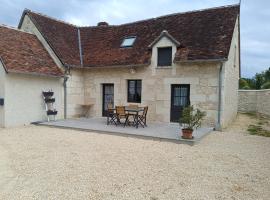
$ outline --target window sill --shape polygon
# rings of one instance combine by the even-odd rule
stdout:
[[[157,66],[156,69],[172,69],[172,66]]]

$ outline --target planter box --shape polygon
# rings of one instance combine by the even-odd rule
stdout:
[[[54,103],[55,102],[55,98],[46,98],[45,101],[45,103]]]
[[[47,92],[43,92],[43,96],[46,98],[47,97],[52,97],[54,94],[54,92],[49,91]]]
[[[47,113],[47,115],[57,115],[57,112],[59,111],[53,110],[48,110]]]

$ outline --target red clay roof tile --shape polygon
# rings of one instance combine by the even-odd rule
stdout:
[[[220,59],[227,59],[233,33],[237,17],[239,13],[239,5],[229,6],[169,15],[161,17],[115,26],[78,27],[55,20],[45,16],[28,11],[28,13],[34,21],[46,39],[54,49],[56,53],[63,62],[69,65],[80,66],[80,56],[78,44],[78,36],[77,29],[80,29],[81,37],[82,53],[83,63],[84,67],[96,67],[120,65],[142,65],[150,63],[151,51],[148,47],[165,30],[177,41],[180,43],[175,56],[175,61],[199,60]],[[136,36],[136,40],[132,48],[121,48],[120,46],[124,38],[130,36]]]
[[[0,26],[0,56],[3,63],[8,73],[9,72],[26,73],[46,75],[55,76],[63,76],[62,70],[57,66],[43,46],[40,42],[35,35],[10,28],[4,26]]]

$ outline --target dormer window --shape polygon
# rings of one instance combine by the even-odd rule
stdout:
[[[171,66],[172,64],[172,47],[161,47],[163,48],[158,48],[158,66],[162,67],[163,65],[163,67],[166,66]]]
[[[134,36],[130,36],[132,37],[128,37],[124,38],[123,43],[122,41],[121,47],[132,47],[136,39],[136,37]]]

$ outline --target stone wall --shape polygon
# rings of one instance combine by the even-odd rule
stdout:
[[[79,117],[82,113],[82,108],[80,104],[86,104],[93,103],[94,105],[91,111],[91,116],[101,116],[102,112],[102,83],[113,83],[115,91],[115,104],[128,104],[127,99],[127,80],[132,79],[142,79],[142,101],[140,105],[149,105],[149,119],[155,121],[170,122],[171,84],[190,84],[190,96],[191,104],[207,112],[206,123],[212,126],[216,125],[217,121],[218,103],[218,84],[219,64],[216,62],[190,63],[173,64],[167,67],[157,67],[157,48],[172,46],[173,59],[177,48],[168,38],[164,37],[155,44],[152,50],[152,54],[151,65],[144,67],[133,67],[136,72],[132,74],[130,68],[114,68],[113,66],[100,69],[89,69],[71,70],[71,75],[67,85],[67,113],[68,117]],[[221,114],[222,125],[225,126],[233,120],[237,112],[237,91],[239,70],[238,61],[238,22],[236,24],[228,61],[225,64],[223,72],[222,99],[222,116]],[[37,35],[37,36],[53,58],[59,67],[63,67],[60,61],[35,26],[29,17],[26,15],[22,24],[22,29],[29,31]]]
[[[223,67],[223,71],[222,96],[222,101],[221,120],[221,124],[222,128],[226,127],[235,119],[237,114],[238,98],[238,92],[239,70],[239,44],[238,21],[235,25],[234,32],[228,57],[228,61],[224,63]]]
[[[143,67],[134,67],[135,71],[130,68],[125,67],[121,68],[111,67],[95,69],[96,68],[90,69],[84,71],[85,95],[85,102],[94,104],[91,113],[92,116],[102,116],[102,84],[109,83],[114,84],[114,101],[116,105],[126,105],[130,103],[127,100],[127,81],[133,79],[142,79],[142,102],[138,105],[145,105],[149,106],[148,120],[153,121],[170,122],[171,94],[171,84],[190,84],[190,100],[191,104],[207,112],[207,116],[204,122],[209,125],[214,126],[217,120],[218,98],[218,64],[213,62],[211,63],[183,63],[179,64],[173,63],[172,66],[164,67],[157,67],[157,48],[172,46],[173,56],[176,50],[176,46],[170,40],[164,37],[156,43],[152,50],[152,60],[151,65]]]
[[[239,98],[238,111],[241,112],[256,112],[270,116],[270,89],[265,89],[267,90],[239,90]]]
[[[85,103],[85,99],[84,98],[85,94],[85,89],[87,89],[84,84],[84,79],[83,70],[78,70],[74,69],[70,71],[72,72],[71,73],[67,82],[67,117],[70,118],[79,117],[81,116],[83,112],[82,107],[81,105]]]

